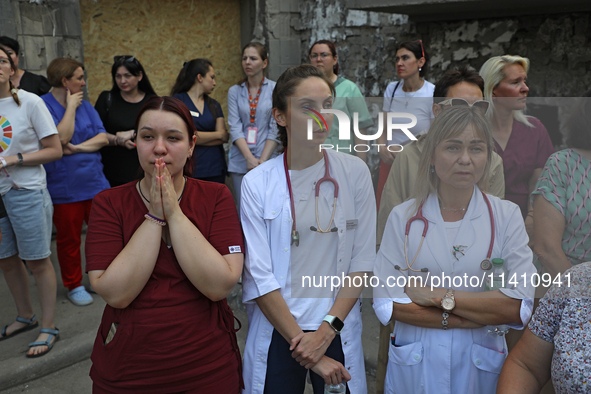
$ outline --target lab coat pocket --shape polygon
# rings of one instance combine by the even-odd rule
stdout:
[[[278,201],[272,201],[264,206],[264,209],[263,216],[265,220],[272,220],[276,218],[281,214],[283,207],[283,201],[279,201],[279,199],[274,199]]]
[[[409,366],[415,365],[421,362],[424,354],[422,342],[418,341],[407,345],[400,346],[394,345],[390,345],[389,355],[389,359],[393,361],[395,364]]]
[[[482,346],[477,344],[472,344],[471,355],[471,359],[475,367],[480,370],[493,373],[499,375],[504,363],[506,356],[504,352],[491,349]]]
[[[423,363],[424,349],[421,341],[401,346],[389,345],[389,359],[385,384],[385,393],[424,393],[424,367]]]

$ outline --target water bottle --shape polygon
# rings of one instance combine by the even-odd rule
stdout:
[[[345,383],[340,383],[335,385],[329,384],[325,384],[324,393],[325,394],[346,393],[346,387]]]
[[[497,290],[501,288],[507,287],[508,275],[508,270],[504,266],[504,259],[498,258],[493,258],[492,261],[493,268],[492,271],[492,279],[490,273],[486,278],[486,290]],[[506,325],[500,325],[498,326],[489,326],[488,331],[495,334],[500,336],[504,335],[509,331],[509,327]]]
[[[499,258],[493,258],[492,261],[493,268],[491,274],[486,275],[486,282],[485,287],[487,291],[496,290],[505,287],[506,283],[508,279],[508,272],[504,266],[504,260]]]

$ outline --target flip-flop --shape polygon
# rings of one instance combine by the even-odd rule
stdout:
[[[57,328],[53,329],[45,328],[41,328],[40,331],[41,335],[43,333],[49,334],[47,340],[43,341],[39,341],[33,342],[28,344],[29,347],[43,346],[47,346],[47,350],[43,352],[35,354],[26,354],[27,358],[35,358],[40,357],[48,353],[52,349],[54,345],[59,339],[59,331]],[[52,340],[55,336],[55,339],[52,344]]]
[[[4,326],[0,332],[0,341],[2,341],[13,337],[19,334],[33,329],[38,326],[38,322],[35,315],[31,319],[27,319],[17,316],[15,320],[21,323],[27,324],[27,326],[21,328],[14,331],[10,334],[6,336],[6,332],[9,325]]]

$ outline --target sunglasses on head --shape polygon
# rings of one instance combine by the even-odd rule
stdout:
[[[121,55],[119,56],[114,56],[114,61],[115,63],[120,62],[133,62],[138,63],[138,62],[135,57],[136,56],[130,55]]]
[[[439,105],[446,106],[446,105],[455,106],[463,106],[471,108],[472,107],[479,108],[485,113],[488,111],[490,104],[488,101],[482,100],[478,100],[471,104],[466,100],[462,98],[451,98],[446,100],[439,102]]]

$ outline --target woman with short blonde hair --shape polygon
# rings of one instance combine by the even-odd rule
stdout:
[[[503,259],[508,277],[529,278],[534,272],[531,249],[527,246],[527,236],[518,207],[513,203],[484,193],[479,186],[485,184],[493,147],[490,127],[480,108],[452,107],[442,111],[431,126],[423,152],[416,184],[420,186],[411,199],[395,207],[389,216],[374,269],[379,282],[374,288],[374,310],[383,325],[395,322],[389,346],[389,357],[384,393],[494,393],[498,376],[508,352],[504,336],[508,327],[522,330],[532,313],[534,288],[523,283],[512,283],[500,289],[485,285],[485,277],[491,275],[491,260]],[[424,281],[409,280],[419,275]]]
[[[493,135],[496,151],[503,160],[505,183],[505,198],[519,205],[530,240],[530,245],[533,245],[533,208],[528,197],[535,187],[536,182],[549,156],[555,151],[546,128],[538,119],[524,114],[529,88],[526,83],[530,63],[528,59],[520,56],[505,55],[492,57],[484,63],[479,72],[485,83],[484,96],[491,104],[492,109],[488,113],[493,125]]]

